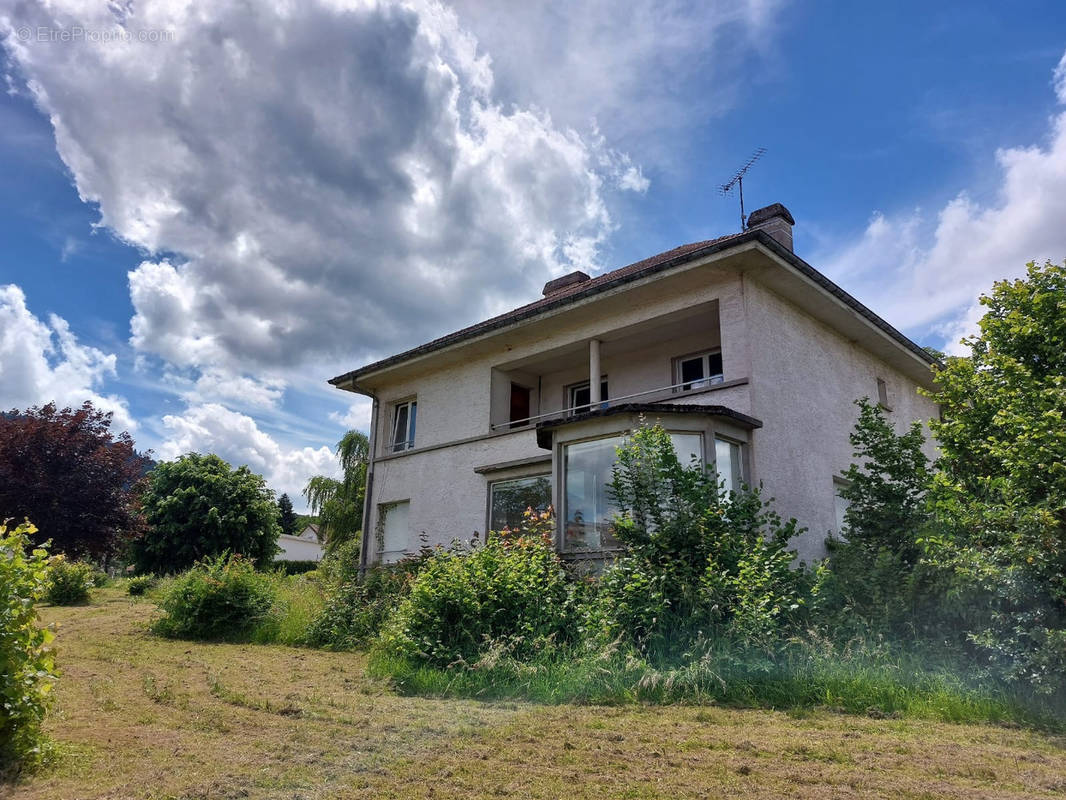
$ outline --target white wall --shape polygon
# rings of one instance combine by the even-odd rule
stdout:
[[[323,555],[323,547],[319,542],[282,534],[278,537],[278,542],[281,552],[276,556],[276,560],[287,561],[320,561]]]
[[[795,543],[801,559],[810,561],[824,554],[824,538],[836,526],[833,478],[853,463],[849,437],[859,414],[853,400],[866,396],[877,401],[877,377],[886,380],[892,411],[887,415],[902,433],[913,420],[928,420],[938,412],[935,404],[918,394],[915,382],[843,337],[785,299],[749,279],[743,286],[748,311],[752,365],[751,388],[752,415],[764,421],[764,427],[755,432],[753,450],[755,479],[763,481],[767,495],[775,497],[780,514],[797,518],[809,530]],[[936,447],[929,439],[926,453],[933,457]]]

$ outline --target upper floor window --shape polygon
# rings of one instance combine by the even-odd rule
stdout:
[[[882,378],[877,378],[878,403],[885,411],[892,411],[889,401],[888,390],[886,381]]]
[[[681,390],[686,390],[704,388],[713,384],[723,382],[723,364],[720,349],[699,354],[678,358],[675,362],[675,382]]]
[[[581,412],[590,410],[591,399],[590,386],[590,382],[586,381],[568,387],[568,408]],[[602,377],[600,387],[600,400],[605,403],[609,399],[608,392],[608,382],[606,377]]]
[[[414,447],[417,411],[417,402],[413,400],[399,403],[394,406],[391,436],[389,443],[390,452],[400,452]]]

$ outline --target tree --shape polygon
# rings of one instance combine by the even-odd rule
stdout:
[[[938,390],[930,395],[941,407],[941,419],[930,424],[942,450],[930,495],[942,531],[928,542],[929,559],[952,572],[963,587],[981,598],[980,606],[991,611],[986,620],[976,620],[971,639],[996,659],[1004,659],[1012,665],[1012,675],[1037,684],[1056,673],[1066,655],[1066,267],[1048,262],[1041,267],[1029,262],[1025,279],[998,282],[980,302],[988,309],[979,323],[979,333],[964,340],[971,350],[968,358],[949,358],[937,372]]]
[[[234,469],[218,456],[189,453],[172,462],[159,463],[150,473],[142,501],[148,527],[145,533],[133,542],[129,553],[139,572],[171,573],[184,570],[198,560],[228,551],[250,558],[261,568],[270,565],[277,550],[278,510],[272,491],[267,488],[263,477],[250,471],[246,465]]]
[[[295,536],[299,533],[298,528],[298,519],[293,509],[292,503],[287,493],[283,493],[278,500],[278,522],[282,534],[286,535]]]
[[[53,551],[73,556],[105,560],[121,550],[127,541],[142,530],[143,522],[137,503],[138,487],[152,460],[136,452],[133,440],[126,431],[116,436],[111,432],[112,414],[100,412],[87,402],[76,410],[65,408],[61,411],[53,404],[0,414],[0,521],[9,517],[18,522],[28,518],[38,530],[34,540],[39,543],[51,538]]]
[[[361,528],[369,448],[368,438],[360,432],[352,430],[346,433],[337,445],[337,453],[343,473],[342,479],[338,480],[325,476],[312,476],[303,492],[310,506],[312,514],[318,516],[321,536],[325,539],[328,551],[333,551],[337,545],[355,538]]]

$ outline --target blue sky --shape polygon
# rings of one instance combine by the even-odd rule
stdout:
[[[543,4],[307,2],[281,12],[267,4],[213,3],[194,18],[177,2],[55,2],[46,11],[30,4],[0,15],[7,92],[0,100],[0,407],[93,399],[161,457],[208,449],[263,472],[275,489],[296,495],[308,475],[335,469],[331,448],[348,426],[366,427],[367,403],[327,387],[326,378],[536,297],[543,281],[576,268],[600,272],[681,244],[737,230],[737,204],[715,190],[757,145],[768,149],[745,184],[748,208],[783,201],[796,217],[796,251],[921,343],[952,349],[977,318],[976,299],[995,279],[1019,275],[1028,259],[1066,258],[1066,10],[1061,3],[803,3],[780,0]]]

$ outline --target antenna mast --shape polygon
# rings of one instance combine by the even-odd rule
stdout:
[[[743,178],[748,171],[766,152],[766,147],[758,147],[744,165],[736,171],[729,181],[719,187],[720,194],[724,196],[729,195],[734,188],[738,189],[740,204],[740,216],[741,224],[740,229],[743,233],[745,226],[745,217],[743,191]]]

